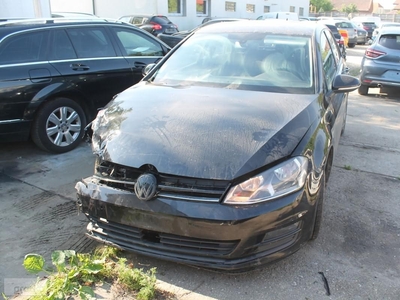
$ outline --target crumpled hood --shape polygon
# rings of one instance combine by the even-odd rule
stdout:
[[[93,150],[104,160],[118,164],[138,168],[146,164],[152,164],[160,173],[199,178],[208,178],[230,180],[289,155],[298,144],[316,117],[318,107],[316,99],[318,95],[296,95],[204,87],[176,87],[158,86],[145,82],[141,82],[120,94],[101,112],[93,123]]]

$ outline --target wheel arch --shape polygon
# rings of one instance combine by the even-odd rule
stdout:
[[[26,108],[24,112],[24,119],[29,120],[34,120],[37,112],[44,106],[51,101],[58,98],[67,98],[72,100],[81,106],[84,112],[87,120],[91,120],[95,113],[95,109],[93,106],[84,94],[77,90],[72,88],[66,88],[64,83],[55,83],[44,88],[37,93],[35,95],[32,100]]]

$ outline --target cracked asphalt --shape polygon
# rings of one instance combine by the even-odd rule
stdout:
[[[324,205],[324,217],[319,238],[315,241],[306,244],[292,256],[258,270],[239,275],[230,275],[217,273],[127,253],[129,257],[134,258],[138,267],[157,267],[159,280],[180,299],[352,299],[400,299],[400,94],[387,95],[379,93],[379,89],[371,89],[369,96],[361,96],[354,92],[350,94],[346,129],[337,151]],[[84,236],[86,221],[85,217],[78,213],[75,203],[75,183],[80,179],[92,175],[94,159],[89,146],[84,143],[72,152],[56,155],[45,153],[39,150],[32,144],[28,143],[0,144],[0,183],[1,199],[0,222],[0,292],[5,291],[7,295],[24,288],[28,282],[34,282],[35,276],[26,274],[22,266],[23,256],[32,252],[44,255],[48,261],[52,251],[59,249],[74,249],[78,251],[88,251],[97,245]],[[348,49],[348,62],[353,71],[357,69],[364,47],[358,45],[354,50]],[[327,296],[327,286],[331,295]]]

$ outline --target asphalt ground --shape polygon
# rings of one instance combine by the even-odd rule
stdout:
[[[319,238],[315,241],[306,244],[292,256],[273,264],[242,275],[227,275],[127,253],[135,262],[136,266],[146,268],[156,267],[161,286],[177,294],[177,299],[382,299],[400,299],[400,120],[400,94],[387,95],[379,93],[379,89],[371,89],[369,96],[361,96],[354,92],[350,94],[346,129],[337,152],[327,190],[323,213],[324,217]],[[27,274],[22,266],[24,255],[32,252],[44,255],[49,262],[51,251],[61,249],[90,250],[97,245],[84,236],[87,221],[83,215],[78,213],[75,203],[75,183],[82,178],[92,175],[94,159],[89,145],[83,143],[76,149],[66,154],[54,155],[39,151],[31,142],[21,143],[0,144],[0,191],[1,198],[0,221],[0,290],[9,296],[24,289],[35,280],[35,276]],[[348,50],[348,63],[354,75],[366,46],[357,46]],[[326,295],[329,286],[330,296]]]

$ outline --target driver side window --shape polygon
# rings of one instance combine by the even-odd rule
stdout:
[[[332,83],[337,71],[336,60],[336,58],[333,52],[330,44],[327,37],[324,32],[321,35],[320,44],[320,48],[323,64],[324,75],[325,81],[326,86],[330,89],[332,85]]]

